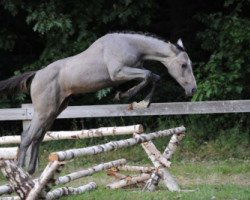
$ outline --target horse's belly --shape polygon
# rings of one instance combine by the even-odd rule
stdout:
[[[72,70],[67,72],[68,73],[64,73],[64,77],[60,78],[63,85],[63,87],[66,93],[70,95],[72,94],[85,93],[94,92],[101,89],[112,86],[114,84],[113,83],[110,78],[109,74],[106,68],[100,66],[96,67],[92,66],[94,67],[88,67],[79,69],[77,68],[72,68]]]

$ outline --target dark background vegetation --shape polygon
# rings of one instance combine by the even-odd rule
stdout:
[[[167,70],[159,63],[149,62],[144,65],[161,76],[161,83],[155,95],[154,102],[192,101],[215,100],[250,99],[250,39],[249,0],[180,0],[176,1],[168,0],[97,0],[93,1],[79,0],[71,1],[67,0],[33,1],[9,0],[0,0],[0,80],[31,70],[38,70],[56,60],[79,53],[85,49],[94,41],[106,33],[118,31],[136,31],[152,33],[172,42],[176,42],[178,38],[182,39],[189,55],[194,64],[194,71],[198,85],[198,92],[191,100],[184,96],[184,92],[176,82],[167,74]],[[190,130],[190,134],[185,143],[187,149],[196,149],[209,142],[213,142],[220,149],[231,152],[230,156],[243,157],[247,154],[241,153],[249,149],[249,129],[250,123],[249,114],[229,114],[225,115],[208,115],[155,117],[117,118],[69,120],[58,120],[52,129],[74,129],[139,123],[143,123],[149,130],[163,128],[183,124]],[[70,104],[75,105],[100,104],[111,104],[116,90],[108,88],[94,94],[80,95],[72,98]],[[31,102],[28,94],[20,94],[16,96],[5,96],[0,99],[0,108],[19,107],[21,103]],[[1,122],[0,134],[21,134],[21,122]],[[143,93],[137,99],[143,99]],[[129,83],[121,87],[124,88],[128,87]],[[235,155],[235,147],[239,150]]]

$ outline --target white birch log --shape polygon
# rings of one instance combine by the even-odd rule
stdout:
[[[32,181],[31,176],[23,170],[17,166],[15,162],[10,160],[0,160],[0,167],[3,174],[8,180],[12,190],[16,191],[16,192],[21,199],[25,199],[29,192],[34,186],[34,181]]]
[[[4,194],[8,194],[12,193],[13,190],[12,189],[10,185],[7,184],[5,185],[0,186],[0,196]]]
[[[152,173],[150,179],[149,178],[145,185],[142,191],[148,191],[152,192],[155,191],[155,190],[158,185],[161,178],[161,175],[156,171]]]
[[[45,198],[46,193],[44,191],[45,187],[50,180],[53,179],[54,174],[55,174],[57,169],[63,164],[57,161],[52,161],[54,162],[50,162],[46,167],[39,178],[35,181],[35,185],[34,186],[30,191],[26,199],[27,200],[35,200],[41,198]]]
[[[180,192],[181,190],[179,186],[172,175],[170,173],[167,169],[163,168],[160,168],[159,171],[161,173],[163,182],[165,185],[169,190],[169,191],[174,192]]]
[[[173,154],[176,150],[180,143],[180,142],[185,135],[184,131],[183,133],[180,133],[172,135],[171,139],[170,140],[168,145],[164,151],[163,156],[168,160],[170,160],[171,159]]]
[[[6,147],[4,148],[0,148],[0,160],[12,160],[16,159],[18,151],[18,147]]]
[[[46,197],[46,200],[50,200],[57,199],[64,196],[79,194],[96,189],[97,186],[96,183],[92,182],[90,183],[76,188],[70,187],[68,187],[58,188],[48,193]]]
[[[64,184],[77,179],[84,177],[89,176],[100,171],[103,171],[113,167],[118,167],[121,165],[127,164],[125,159],[120,159],[118,160],[117,160],[101,164],[98,165],[87,169],[76,172],[63,176],[60,177],[54,180],[53,178],[50,182],[50,184],[53,185],[54,181],[56,185],[60,184]],[[3,185],[1,186],[0,187],[0,195],[8,193],[12,193],[13,191],[10,185]],[[39,179],[34,179],[34,181],[37,181]],[[58,173],[58,169],[60,169],[59,167],[56,172]]]
[[[142,182],[146,181],[150,178],[150,174],[144,173],[137,176],[131,177],[130,176],[126,178],[121,180],[107,185],[107,188],[114,189],[121,188],[127,186],[136,184]]]
[[[152,141],[148,141],[150,142],[146,142],[141,144],[144,150],[147,152],[148,156],[153,158],[160,162],[163,166],[168,167],[170,167],[171,163],[171,162],[166,159],[166,158],[162,156],[161,152],[156,148]],[[138,137],[138,134],[136,134],[135,137]]]
[[[98,165],[93,167],[76,172],[63,176],[58,178],[56,182],[57,186],[59,184],[64,184],[77,179],[84,177],[89,176],[100,171],[102,171],[108,169],[112,167],[116,167],[120,165],[122,165],[126,163],[126,160],[124,159],[120,159],[118,160],[117,160],[101,164]]]
[[[83,139],[88,138],[99,137],[115,135],[124,135],[136,133],[141,133],[144,131],[142,125],[138,124],[138,125],[125,126],[117,127],[103,127],[96,129],[85,130],[77,131],[67,131],[47,132],[44,137],[43,141],[60,140],[71,139]],[[0,144],[18,144],[22,141],[20,136],[2,136],[4,137],[0,137]]]
[[[180,191],[180,189],[176,181],[175,180],[168,171],[167,169],[164,169],[162,163],[160,163],[154,155],[155,154],[151,154],[151,152],[146,148],[142,145],[143,148],[147,154],[149,158],[155,167],[158,169],[162,179],[165,185],[169,190],[170,191]]]
[[[56,160],[60,161],[69,160],[74,158],[83,156],[87,155],[91,155],[101,153],[112,150],[131,146],[145,142],[147,142],[153,139],[160,138],[158,137],[163,137],[179,133],[185,131],[185,127],[178,127],[176,128],[170,129],[151,133],[147,134],[142,134],[137,137],[138,138],[133,138],[117,141],[110,142],[102,145],[98,145],[90,147],[76,149],[72,149],[64,151],[54,152],[50,154],[49,158],[51,161]]]
[[[20,200],[22,199],[18,196],[13,196],[9,197],[0,197],[0,200]]]
[[[118,166],[117,169],[120,171],[129,171],[143,173],[151,173],[157,168],[153,167],[139,166],[123,165],[122,166]]]

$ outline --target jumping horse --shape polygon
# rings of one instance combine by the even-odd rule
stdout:
[[[37,71],[33,71],[27,72],[19,76],[13,77],[6,80],[0,81],[0,94],[22,90],[26,90],[30,84],[30,92],[34,108],[34,114],[30,125],[27,130],[24,130],[21,136],[21,142],[18,157],[18,166],[23,166],[25,159],[27,149],[31,144],[32,152],[28,170],[30,174],[34,173],[40,145],[46,132],[51,126],[58,115],[67,107],[69,98],[73,94],[94,92],[104,88],[115,86],[128,81],[137,80],[139,83],[125,92],[117,92],[115,99],[128,99],[134,96],[143,88],[148,84],[152,88],[144,100],[149,104],[160,76],[144,68],[142,64],[144,60],[152,60],[161,62],[167,68],[169,73],[184,89],[187,95],[193,95],[196,90],[196,81],[192,69],[192,64],[180,38],[175,45],[155,37],[142,34],[130,33],[110,33],[98,39],[86,50],[76,55],[53,62],[44,68]]]

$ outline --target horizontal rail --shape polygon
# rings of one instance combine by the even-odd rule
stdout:
[[[127,104],[98,105],[82,106],[70,106],[57,117],[63,119],[68,118],[87,118],[102,117],[141,116],[164,115],[178,115],[201,114],[207,114],[230,113],[246,113],[250,112],[250,100],[229,100],[227,101],[213,101],[191,102],[162,103],[152,103],[149,108],[143,108],[132,110],[128,109],[129,105]],[[33,115],[33,109],[32,104],[24,104],[23,108],[0,109],[0,121],[17,120],[31,120]]]

